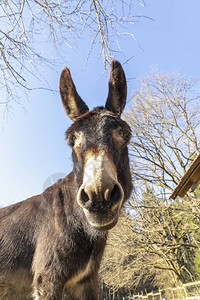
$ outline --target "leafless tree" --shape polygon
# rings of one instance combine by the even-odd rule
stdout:
[[[96,44],[103,56],[104,65],[107,66],[113,53],[116,48],[113,41],[119,41],[122,36],[129,36],[134,39],[133,29],[127,31],[127,26],[136,22],[139,17],[134,16],[133,2],[138,2],[144,5],[143,1],[120,0],[117,4],[112,0],[105,1],[93,0],[62,0],[58,1],[50,0],[2,0],[0,10],[0,50],[1,60],[0,65],[1,81],[0,85],[1,93],[1,98],[0,103],[8,107],[11,101],[20,101],[17,96],[19,87],[28,90],[33,88],[27,81],[28,75],[39,77],[42,65],[51,65],[52,61],[43,54],[40,46],[50,41],[52,46],[58,50],[61,44],[72,47],[83,32],[87,33],[91,41],[91,51],[87,54],[90,56],[92,49]]]
[[[195,157],[200,151],[200,95],[197,88],[197,80],[189,80],[177,73],[164,75],[156,71],[140,81],[140,91],[135,93],[132,98],[132,104],[127,114],[127,118],[132,129],[133,135],[130,148],[133,177],[137,184],[147,182],[155,187],[167,197],[177,184]]]
[[[152,198],[146,195],[143,199],[143,204],[135,206],[134,215],[123,215],[118,225],[111,231],[109,238],[109,242],[104,257],[101,270],[102,278],[107,285],[117,290],[122,288],[134,290],[136,292],[158,288],[165,288],[175,286],[184,282],[191,281],[196,279],[194,269],[194,259],[196,254],[199,250],[200,243],[195,234],[199,231],[199,222],[193,217],[189,208],[185,206],[183,210],[178,203],[172,203],[167,206],[158,202],[152,194]]]
[[[133,94],[131,107],[126,116],[132,128],[133,136],[130,147],[130,152],[132,163],[132,171],[133,179],[137,188],[136,193],[140,190],[146,189],[146,184],[154,189],[155,193],[164,201],[168,202],[169,196],[183,175],[200,151],[200,94],[198,88],[198,79],[188,79],[178,73],[162,74],[156,70],[146,78],[141,79],[140,84],[139,92]],[[189,207],[194,215],[200,219],[200,212],[197,197],[189,191],[187,195],[184,199],[185,206]]]
[[[129,202],[127,210],[129,214],[122,217],[122,225],[115,228],[114,233],[110,235],[110,245],[107,250],[102,267],[102,275],[106,283],[116,288],[128,287],[138,290],[142,287],[164,287],[195,279],[194,257],[199,250],[200,242],[199,232],[200,222],[199,195],[189,192],[184,199],[169,200],[170,194],[200,150],[200,116],[199,93],[196,80],[189,80],[177,73],[164,75],[156,71],[140,81],[139,91],[133,94],[131,105],[125,116],[132,129],[132,138],[130,146],[130,154],[133,180],[135,189]]]
[[[139,231],[139,226],[141,226],[141,219],[137,225],[138,218],[136,219],[124,214],[121,218],[119,223],[110,233],[108,243],[101,267],[101,276],[106,285],[113,290],[120,290],[131,291],[136,293],[142,291],[174,285],[174,279],[173,273],[167,266],[164,260],[159,259],[155,250],[153,252],[153,241],[149,245],[150,231],[147,236],[147,228],[146,231],[146,235]]]

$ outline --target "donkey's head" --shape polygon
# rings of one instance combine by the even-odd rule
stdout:
[[[129,197],[132,188],[127,145],[131,137],[130,129],[127,123],[120,118],[126,102],[127,90],[126,78],[120,62],[112,61],[111,66],[111,72],[109,82],[109,91],[107,100],[104,109],[103,107],[97,108],[89,112],[88,107],[80,97],[77,92],[71,77],[69,69],[64,68],[60,78],[60,88],[61,98],[65,109],[68,115],[74,122],[71,127],[67,130],[66,135],[68,143],[72,146],[73,150],[74,171],[78,190],[77,199],[78,204],[82,207],[89,224],[96,229],[101,230],[106,230],[111,228],[117,223],[119,211],[123,202]]]

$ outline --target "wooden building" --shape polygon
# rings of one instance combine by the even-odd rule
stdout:
[[[191,188],[192,191],[194,191],[200,183],[200,153],[193,162],[189,168],[185,173],[176,187],[170,196],[170,199],[174,199],[178,196],[180,197],[184,197],[190,188]]]

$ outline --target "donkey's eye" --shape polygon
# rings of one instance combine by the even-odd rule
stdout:
[[[74,135],[72,135],[71,140],[73,144],[76,142],[77,137]]]
[[[80,146],[82,142],[82,134],[80,133],[76,133],[78,132],[74,133],[71,137],[71,142],[72,146],[80,147]]]
[[[121,129],[119,130],[118,131],[118,135],[119,137],[124,138],[124,133],[122,129]]]
[[[112,133],[113,137],[116,141],[123,142],[124,142],[125,136],[124,132],[121,127],[119,127],[112,130],[114,131]]]
[[[116,135],[116,137],[120,138],[124,138],[124,133],[122,129],[120,128],[118,128],[115,133]]]

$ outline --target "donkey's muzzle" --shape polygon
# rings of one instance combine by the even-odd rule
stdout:
[[[85,214],[88,221],[91,226],[99,230],[106,230],[111,228],[115,225],[117,221],[120,208],[124,198],[124,193],[121,185],[118,181],[117,174],[117,170],[115,165],[111,157],[104,150],[94,151],[89,149],[85,155],[84,168],[83,180],[82,184],[79,189],[77,197],[78,204],[83,208]]]
[[[98,209],[98,207],[103,207],[101,208],[109,207],[113,208],[113,206],[117,205],[121,202],[123,195],[122,189],[119,184],[115,184],[111,189],[107,188],[103,193],[96,194],[94,191],[90,190],[84,188],[84,186],[80,188],[78,197],[78,201],[79,205],[85,209],[92,210]]]
[[[121,207],[123,201],[124,195],[122,188],[120,184],[116,182],[109,184],[97,193],[93,188],[93,186],[89,187],[83,184],[79,190],[77,199],[78,203],[83,209],[87,219],[91,226],[98,230],[107,230],[113,227],[117,223],[119,211]]]

